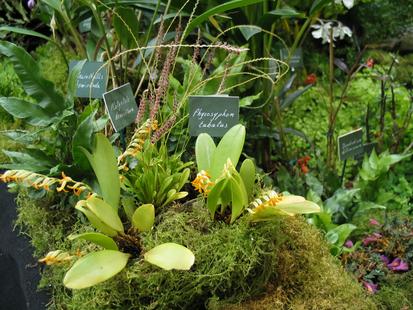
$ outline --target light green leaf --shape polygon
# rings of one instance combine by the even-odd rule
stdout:
[[[213,187],[208,195],[207,204],[207,206],[211,214],[212,218],[214,217],[222,191],[227,184],[228,180],[226,179],[222,179],[216,183]]]
[[[86,205],[89,210],[99,218],[102,222],[118,232],[123,232],[124,230],[123,225],[116,211],[107,203],[103,200],[95,196],[90,196],[86,201]]]
[[[261,32],[262,30],[262,28],[254,25],[241,25],[240,24],[239,29],[244,37],[247,41],[253,36],[256,34]],[[240,105],[241,107],[241,102]]]
[[[68,238],[70,240],[82,239],[85,240],[92,242],[108,250],[119,250],[116,244],[113,239],[103,234],[94,232],[87,232],[85,233],[73,235],[69,235]]]
[[[88,219],[92,225],[94,227],[103,233],[107,235],[112,237],[117,235],[119,233],[118,232],[106,224],[101,221],[94,213],[89,210],[87,206],[87,202],[85,200],[81,200],[76,204],[75,208],[83,213]]]
[[[304,14],[297,11],[294,8],[288,7],[287,6],[285,7],[268,12],[268,14],[286,18],[295,17],[302,17],[306,16]]]
[[[249,200],[252,196],[254,186],[256,177],[255,172],[256,174],[256,171],[254,163],[251,159],[245,159],[242,164],[240,170],[240,175],[244,184]]]
[[[175,269],[180,270],[189,270],[194,263],[195,259],[194,254],[190,250],[183,246],[175,243],[164,243],[152,249],[144,254],[144,259],[148,262],[161,268],[167,270]]]
[[[104,250],[102,251],[90,253],[78,260],[65,275],[63,282],[66,287],[73,289],[83,289],[97,284],[107,280],[121,271],[126,265],[130,255],[118,251],[110,250]]]
[[[95,145],[92,154],[84,148],[81,148],[87,157],[96,175],[100,187],[102,198],[117,211],[120,197],[120,184],[117,163],[113,147],[107,138],[102,134],[99,133],[95,135]]]
[[[223,137],[216,148],[216,149],[211,160],[211,164],[210,171],[212,181],[215,181],[222,173],[224,166],[229,158],[234,166],[236,166],[239,160],[244,144],[246,131],[244,126],[239,124],[231,128]]]
[[[139,233],[140,232],[150,231],[152,229],[155,219],[155,209],[153,204],[144,204],[136,209],[132,217],[132,224],[134,228],[138,229]]]
[[[201,133],[197,138],[195,146],[195,152],[198,171],[205,170],[203,171],[208,171],[210,168],[212,158],[214,153],[216,149],[216,146],[212,138],[209,134],[203,133]]]
[[[346,241],[350,235],[352,231],[353,231],[357,228],[355,225],[349,224],[342,224],[331,230],[327,232],[326,237],[327,240],[332,244],[334,244],[338,246],[342,246]]]

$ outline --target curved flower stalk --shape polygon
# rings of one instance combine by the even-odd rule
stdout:
[[[292,216],[296,214],[303,214],[316,213],[320,212],[320,207],[316,203],[306,200],[304,197],[292,195],[287,195],[277,194],[273,189],[261,195],[261,197],[254,200],[251,205],[251,208],[247,209],[250,213],[250,220],[254,222],[270,220],[277,216],[284,215]]]
[[[138,153],[142,151],[144,143],[150,136],[152,132],[157,130],[158,125],[156,120],[152,121],[149,118],[144,124],[136,129],[133,135],[129,144],[124,152],[117,158],[119,171],[120,170],[126,171],[129,170],[127,161],[126,161],[128,157],[135,157]]]
[[[55,190],[58,192],[72,192],[74,195],[79,196],[83,193],[90,195],[92,191],[89,186],[84,183],[75,181],[71,178],[67,176],[62,171],[62,175],[61,179],[48,176],[24,170],[9,170],[0,175],[0,180],[3,182],[8,183],[12,182],[34,188],[38,190],[43,189],[47,191]]]

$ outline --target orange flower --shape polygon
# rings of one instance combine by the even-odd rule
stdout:
[[[366,64],[367,67],[369,68],[373,68],[374,66],[374,59],[370,58],[368,58]]]
[[[191,184],[193,185],[195,189],[206,196],[210,191],[210,187],[211,187],[215,184],[210,180],[210,176],[207,171],[201,170],[197,175],[195,179],[193,180]]]

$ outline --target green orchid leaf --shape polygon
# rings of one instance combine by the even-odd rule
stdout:
[[[281,204],[277,205],[278,208],[283,211],[290,214],[307,214],[316,213],[320,212],[320,207],[316,204],[313,202],[305,200],[306,201],[287,204]]]
[[[94,232],[87,232],[82,234],[70,235],[69,234],[68,239],[71,240],[81,239],[89,241],[101,246],[107,250],[113,250],[117,251],[119,250],[116,244],[113,239],[103,234]]]
[[[118,232],[123,232],[124,230],[123,225],[116,211],[112,207],[112,206],[107,203],[103,200],[95,196],[90,196],[86,201],[86,205],[89,210],[94,214],[105,224]]]
[[[126,265],[130,255],[118,251],[110,250],[104,250],[102,251],[90,253],[78,260],[65,275],[63,282],[66,287],[73,289],[80,289],[87,288],[107,280],[121,271]]]
[[[98,181],[103,199],[117,211],[120,197],[120,184],[117,163],[113,147],[107,138],[102,134],[99,133],[95,135],[95,145],[92,153],[85,149],[81,148],[88,159],[94,171]]]
[[[256,176],[256,171],[254,162],[250,159],[245,159],[242,164],[240,170],[240,175],[244,184],[247,193],[248,199],[251,199],[255,182]]]
[[[89,210],[87,206],[87,202],[85,200],[81,200],[76,204],[75,208],[83,213],[88,219],[92,225],[94,227],[100,231],[101,232],[107,235],[112,237],[117,236],[118,232],[106,224],[101,221],[94,213]]]
[[[155,219],[155,208],[153,204],[145,204],[137,208],[132,217],[132,223],[133,227],[137,229],[140,232],[150,231],[152,229]]]
[[[231,219],[230,223],[233,223],[242,213],[246,205],[243,196],[246,194],[242,191],[246,189],[242,189],[240,184],[233,178],[231,178],[229,182],[231,190],[232,205],[231,212]]]
[[[221,175],[224,167],[228,159],[230,159],[234,167],[236,166],[239,160],[243,147],[245,139],[246,132],[244,126],[239,124],[231,128],[223,137],[216,148],[211,160],[210,171],[211,176],[211,180],[214,181]]]
[[[212,218],[214,218],[215,213],[218,206],[219,201],[221,197],[221,193],[225,186],[227,185],[228,181],[227,179],[222,179],[216,183],[211,190],[208,195],[207,204],[207,206],[211,214]]]
[[[216,149],[216,146],[212,138],[209,134],[203,133],[201,133],[198,137],[196,141],[195,148],[196,161],[197,163],[198,171],[209,171],[211,165],[211,161],[213,156]]]
[[[162,205],[161,207],[163,207],[176,200],[178,200],[184,198],[188,195],[188,192],[183,191],[181,192],[177,192],[174,189],[175,193],[169,196],[168,194],[168,197]]]
[[[262,30],[262,28],[254,25],[239,25],[238,27],[240,31],[244,37],[247,41],[253,36],[256,34],[261,32]],[[240,101],[240,106],[242,106],[241,103]]]
[[[48,110],[43,108],[37,104],[32,103],[18,98],[11,97],[7,98],[2,96],[0,99],[0,106],[13,116],[20,119],[24,119],[30,125],[42,127],[46,127],[55,122],[57,118],[50,114]]]
[[[152,249],[144,254],[144,260],[148,262],[161,268],[167,270],[177,269],[178,270],[189,270],[194,263],[195,257],[193,253],[187,248],[181,245],[174,243],[164,243]]]

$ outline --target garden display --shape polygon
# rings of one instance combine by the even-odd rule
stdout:
[[[5,215],[1,220],[17,234],[27,236],[31,246],[25,249],[30,265],[18,264],[7,272],[17,276],[2,278],[2,287],[20,294],[17,274],[38,272],[40,282],[23,286],[36,299],[36,286],[42,303],[1,300],[7,308],[35,309],[35,304],[48,309],[405,309],[413,308],[413,119],[413,46],[411,39],[413,21],[408,15],[403,23],[393,21],[404,14],[389,1],[330,0],[289,1],[275,0],[188,1],[182,0],[11,0],[0,4],[0,182],[12,194],[2,193],[5,209],[17,213],[15,220]],[[18,256],[9,241],[1,243],[0,254]],[[412,0],[401,1],[402,12],[413,8]],[[391,12],[377,19],[379,11]],[[388,22],[389,28],[377,34]]]

